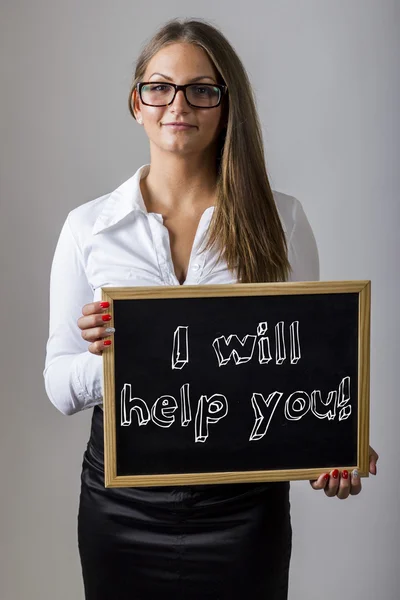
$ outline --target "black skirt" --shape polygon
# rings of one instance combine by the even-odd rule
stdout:
[[[83,460],[80,501],[78,519],[78,539],[86,600],[234,600],[248,597],[267,600],[286,600],[291,549],[291,532],[289,494],[289,483],[237,484],[143,488],[104,488],[103,411],[96,406],[93,413],[91,434]]]

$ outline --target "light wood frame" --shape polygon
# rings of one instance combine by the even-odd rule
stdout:
[[[112,326],[113,322],[113,301],[127,299],[227,297],[232,296],[288,295],[357,293],[359,297],[358,330],[358,432],[357,465],[336,465],[338,469],[350,470],[357,468],[361,477],[369,477],[370,352],[371,282],[367,280],[355,281],[295,282],[274,283],[191,286],[123,287],[102,287],[102,300],[110,303],[109,311],[112,319],[106,326]],[[315,479],[325,471],[320,468],[285,470],[220,472],[173,474],[118,476],[116,470],[116,437],[114,359],[114,344],[104,349],[103,355],[104,425],[105,487],[121,487],[198,485],[205,484]]]

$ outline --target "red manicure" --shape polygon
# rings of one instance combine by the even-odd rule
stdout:
[[[100,301],[100,306],[103,308],[108,308],[110,306],[109,302],[105,301],[101,302]]]
[[[106,346],[107,346],[111,345],[112,341],[110,340],[104,340],[103,345]]]
[[[348,479],[348,475],[349,475],[347,470],[343,470],[342,475],[343,479]]]
[[[111,316],[110,314],[104,314],[106,315],[102,315],[102,320],[105,321],[110,321],[112,317]]]
[[[328,475],[330,474],[325,474],[323,479],[326,481],[328,481],[330,476]]]
[[[337,479],[339,474],[339,473],[338,469],[335,469],[332,473],[332,477],[335,479]]]

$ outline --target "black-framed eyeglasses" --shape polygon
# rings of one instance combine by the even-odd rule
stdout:
[[[189,105],[198,108],[215,108],[221,103],[222,97],[227,92],[227,86],[220,84],[210,84],[198,83],[179,85],[173,83],[159,82],[139,82],[137,85],[138,93],[143,104],[156,107],[165,106],[172,104],[178,91],[182,90]]]

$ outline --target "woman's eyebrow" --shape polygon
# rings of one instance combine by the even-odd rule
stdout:
[[[187,83],[192,83],[197,81],[201,79],[206,79],[204,78],[210,79],[214,82],[215,82],[214,78],[210,76],[202,75],[204,76],[198,76],[188,81],[190,82]],[[148,78],[150,79],[155,75],[162,77],[167,80],[172,81],[173,81],[173,79],[160,73],[154,73]]]

